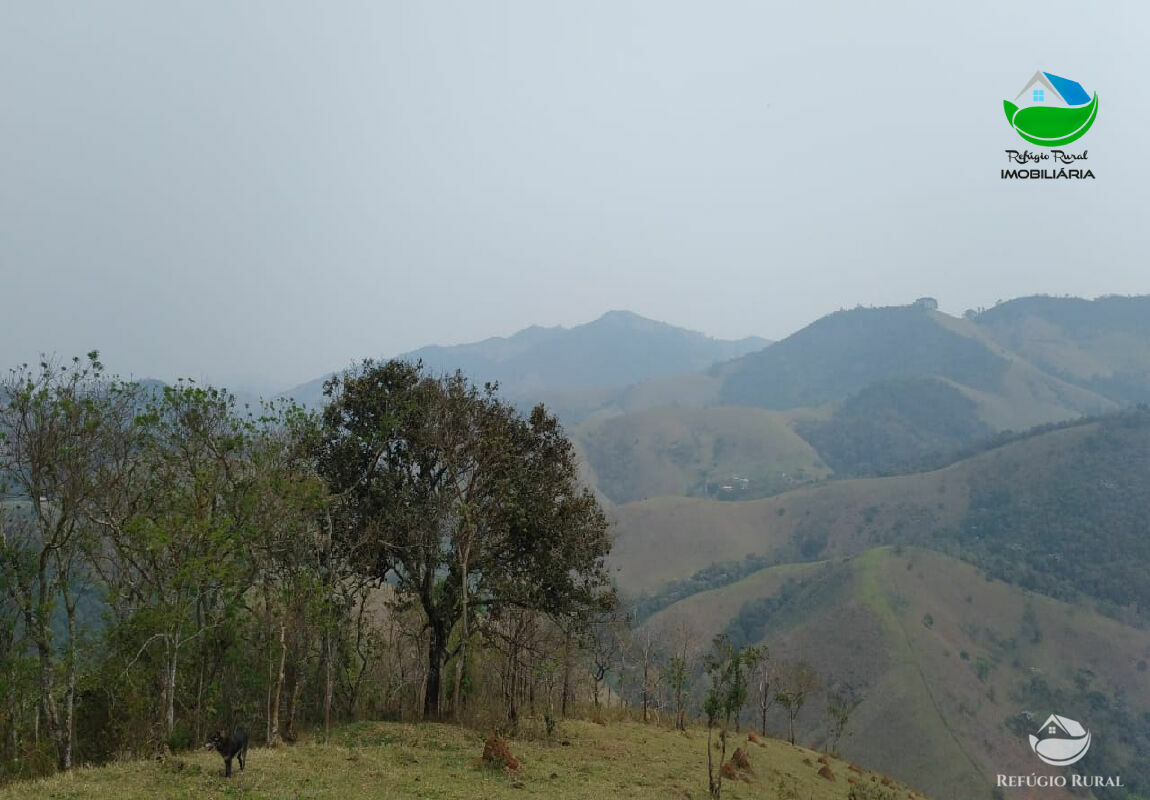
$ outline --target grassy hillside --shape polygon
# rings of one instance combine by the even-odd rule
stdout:
[[[1150,296],[1136,297],[1106,297],[1091,301],[1075,298],[1031,297],[1007,301],[973,316],[974,321],[997,341],[1044,369],[1124,404],[1150,401]]]
[[[972,558],[979,556],[977,532],[969,533],[972,513],[986,514],[971,505],[972,492],[985,484],[981,476],[993,474],[1017,485],[1019,504],[1050,490],[1048,480],[1073,480],[1076,463],[1113,442],[1127,442],[1117,464],[1137,463],[1141,438],[1120,435],[1126,424],[1150,431],[1150,414],[1109,418],[1107,439],[1098,439],[1101,422],[1087,422],[1025,436],[932,471],[887,477],[839,480],[799,488],[761,500],[733,503],[681,497],[664,497],[622,505],[613,510],[617,540],[612,556],[620,585],[630,593],[652,592],[667,581],[686,578],[714,563],[740,561],[750,554],[782,562],[854,555],[877,545],[899,543],[926,543],[942,548],[965,548]],[[1112,491],[1100,483],[1091,496],[1098,502],[1121,500],[1122,518],[1137,519],[1138,508],[1150,517],[1150,492],[1131,495]],[[1123,481],[1141,480],[1141,472],[1126,470]],[[661,554],[657,561],[648,557],[653,551]],[[1133,528],[1125,527],[1123,535],[1133,535]],[[1065,502],[1082,493],[1071,492]],[[1065,546],[1078,546],[1067,538]]]
[[[587,798],[701,798],[706,796],[706,734],[699,728],[682,733],[651,724],[609,722],[605,725],[566,720],[553,741],[510,741],[511,752],[522,763],[518,772],[509,773],[482,766],[483,738],[478,734],[452,726],[431,724],[357,723],[338,730],[330,746],[308,742],[274,750],[252,749],[246,771],[224,780],[221,760],[211,752],[178,753],[163,763],[133,762],[80,770],[45,780],[14,784],[0,791],[0,800],[19,797],[100,799],[237,797],[258,798],[460,798]],[[820,754],[771,739],[758,746],[741,738],[729,747],[746,746],[753,771],[724,782],[723,797],[735,800],[846,800],[852,780],[868,787],[867,800],[917,799],[923,795],[867,770],[851,770],[848,763],[829,757],[830,778],[818,776]]]
[[[852,559],[809,566],[799,579],[803,585],[761,620],[761,637],[777,661],[806,659],[829,681],[844,681],[861,688],[865,698],[854,719],[853,734],[840,747],[844,754],[912,782],[938,797],[989,798],[997,772],[1055,774],[1033,758],[1025,738],[1052,710],[1080,720],[1095,732],[1097,742],[1078,768],[1088,774],[1119,773],[1140,792],[1150,788],[1150,729],[1145,724],[1150,707],[1150,687],[1144,677],[1150,650],[1150,632],[1108,619],[1079,606],[1036,595],[1001,581],[989,580],[972,566],[938,553],[912,548],[878,548]],[[646,624],[670,630],[685,619],[701,642],[730,626],[732,618],[782,591],[784,572],[772,567],[733,585],[696,595],[657,614]],[[817,709],[800,716],[802,740],[820,742],[826,727]],[[782,731],[783,719],[774,715],[771,725]],[[1070,797],[1052,790],[1043,797]],[[1122,797],[1100,791],[1098,797]]]
[[[912,375],[939,375],[976,389],[995,391],[1010,363],[977,340],[952,331],[937,320],[944,315],[915,306],[840,311],[825,317],[769,348],[753,353],[719,368],[725,380],[719,396],[724,403],[778,409],[813,406],[841,399],[876,381]]]
[[[703,496],[726,500],[744,499],[773,493],[793,485],[824,477],[829,473],[812,447],[792,430],[785,415],[760,409],[718,407],[705,409],[661,409],[625,414],[582,426],[574,432],[595,475],[599,489],[614,502],[621,503],[663,495]]]
[[[837,481],[804,487],[764,499],[734,503],[686,497],[665,497],[621,505],[612,511],[617,539],[611,557],[621,587],[632,594],[652,592],[670,580],[682,579],[717,562],[737,562],[752,554],[779,562],[811,560],[852,554],[893,540],[894,536],[952,527],[958,524],[967,510],[967,483],[962,468],[954,468],[889,478],[867,478]]]
[[[1150,796],[1150,638],[1145,615],[1150,557],[1145,521],[1150,518],[1150,411],[1133,410],[1018,437],[929,472],[872,479],[841,480],[797,489],[764,500],[733,504],[684,498],[661,498],[616,508],[621,534],[615,559],[620,583],[654,612],[643,624],[665,631],[688,628],[701,643],[723,630],[739,643],[767,643],[775,658],[809,660],[827,679],[867,687],[847,754],[923,786],[938,797],[989,797],[988,774],[1036,770],[1025,736],[1052,711],[1083,721],[1098,737],[1081,769],[1092,774],[1121,774],[1138,797]],[[806,718],[803,739],[818,741],[825,732],[817,714]],[[748,574],[746,567],[772,565]],[[1099,798],[1124,798],[1100,791]]]

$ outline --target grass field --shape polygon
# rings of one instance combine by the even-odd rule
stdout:
[[[331,744],[304,742],[272,750],[252,749],[246,771],[224,779],[221,759],[212,752],[178,753],[163,763],[140,761],[77,770],[67,775],[11,785],[0,791],[0,798],[83,798],[91,800],[141,798],[428,798],[594,798],[706,798],[706,732],[701,728],[682,733],[658,726],[626,722],[603,724],[565,720],[553,741],[510,741],[511,752],[523,763],[516,774],[482,766],[483,737],[476,732],[439,724],[356,723],[338,729]],[[820,776],[820,754],[773,739],[760,744],[747,743],[745,733],[729,744],[728,756],[737,744],[748,748],[753,773],[741,779],[724,781],[723,796],[735,799],[838,800],[848,797],[850,780],[871,785],[874,798],[917,798],[921,795],[871,772],[852,770],[849,764],[831,757],[826,765],[833,778]]]
[[[667,495],[720,496],[727,500],[759,496],[792,485],[826,477],[830,473],[813,448],[793,431],[787,413],[738,407],[668,408],[629,413],[584,424],[574,431],[602,492],[616,504]]]

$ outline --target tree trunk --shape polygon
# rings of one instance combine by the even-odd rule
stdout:
[[[647,654],[644,655],[643,670],[642,703],[642,720],[644,724],[648,722],[648,677],[649,664]]]
[[[331,713],[334,687],[334,675],[332,653],[332,635],[329,629],[325,634],[324,656],[325,682],[323,707],[324,727],[324,743],[328,742],[330,734]]]
[[[453,712],[456,722],[461,722],[461,687],[465,666],[469,636],[468,617],[468,575],[467,560],[465,556],[461,570],[461,595],[462,599],[461,610],[461,638],[455,664],[453,695]]]
[[[166,685],[165,704],[165,736],[170,739],[174,730],[174,712],[179,644],[178,640],[171,644],[165,678]]]
[[[203,714],[203,696],[205,685],[205,677],[207,654],[202,652],[201,655],[197,681],[195,720],[195,741],[203,741],[205,737]]]
[[[467,658],[467,647],[470,634],[467,624],[467,570],[470,557],[470,546],[468,545],[463,552],[459,572],[459,594],[462,599],[460,607],[461,636],[459,642],[459,652],[455,658],[455,685],[451,695],[451,706],[456,722],[461,722],[462,706],[460,700],[460,690],[463,683],[463,670],[466,666]]]
[[[430,633],[428,648],[428,667],[423,714],[424,720],[440,718],[441,710],[442,670],[446,655],[447,647],[447,632],[443,623],[438,620],[432,620],[429,625]]]
[[[330,507],[325,505],[326,529],[326,536],[323,543],[324,549],[325,630],[323,647],[324,673],[323,715],[324,723],[324,742],[328,743],[330,734],[331,712],[334,687],[334,675],[332,653],[332,639],[334,624],[330,607],[334,583],[332,577],[332,543],[334,536],[334,524]]]
[[[297,737],[295,725],[298,709],[299,699],[302,692],[303,683],[302,671],[297,664],[293,669],[293,689],[290,698],[289,704],[288,719],[286,727],[286,736],[289,741],[295,741]]]
[[[64,598],[67,616],[67,622],[69,637],[65,681],[65,701],[64,724],[60,739],[60,761],[61,769],[68,770],[72,769],[75,737],[74,720],[76,673],[76,603],[64,585]]]
[[[527,682],[528,692],[529,713],[533,718],[536,714],[536,682],[532,676],[535,674],[535,666],[533,662],[530,666],[524,679]]]
[[[49,739],[56,745],[61,769],[63,751],[60,747],[59,726],[53,692],[53,663],[50,636],[51,616],[51,604],[50,579],[48,575],[47,553],[43,553],[40,558],[38,578],[38,602],[35,614],[36,633],[35,640],[39,663],[40,709]]]
[[[565,632],[564,639],[564,665],[561,708],[561,713],[564,718],[567,718],[570,696],[571,656],[571,645],[570,647],[571,636],[569,632]]]
[[[204,640],[201,639],[198,649],[199,653],[199,664],[197,678],[195,715],[195,741],[203,741],[206,733],[203,716],[203,696],[205,687],[208,653]],[[203,600],[201,596],[197,598],[196,609],[196,628],[197,632],[203,629]]]
[[[708,723],[707,750],[708,782],[709,792],[713,794],[714,790],[713,759],[712,750],[712,728]]]
[[[507,668],[508,676],[506,683],[505,696],[508,703],[508,719],[512,724],[512,728],[514,732],[518,714],[519,666],[518,647],[513,641],[510,645]]]
[[[285,679],[286,651],[286,625],[281,621],[280,628],[280,656],[277,677],[274,686],[274,690],[269,711],[269,729],[268,742],[269,746],[275,746],[280,743],[279,722],[281,699],[282,691]]]

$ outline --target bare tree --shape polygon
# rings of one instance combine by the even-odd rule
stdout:
[[[795,734],[794,729],[795,721],[810,695],[817,691],[820,684],[817,672],[806,662],[798,661],[782,665],[777,683],[779,688],[776,694],[776,700],[786,711],[788,719],[788,739],[791,744],[795,744]]]
[[[614,670],[621,657],[621,644],[620,631],[623,623],[617,613],[609,613],[592,624],[589,633],[589,652],[593,685],[593,700],[597,710],[600,706],[600,689],[607,675]]]
[[[645,724],[648,720],[650,707],[653,699],[658,697],[659,687],[662,671],[657,668],[657,663],[661,656],[660,637],[650,625],[640,632],[638,637],[639,663],[641,670],[641,694],[642,720]]]
[[[754,674],[754,680],[757,690],[757,703],[760,714],[760,731],[763,736],[767,735],[766,729],[768,712],[775,702],[774,685],[775,679],[773,663],[770,659],[768,647],[763,646],[760,651],[760,657],[755,665]]]
[[[837,753],[839,741],[846,732],[854,712],[863,701],[863,696],[854,687],[846,683],[836,683],[828,689],[826,694],[829,741],[830,752]]]

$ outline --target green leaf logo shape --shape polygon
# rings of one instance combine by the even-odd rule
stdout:
[[[1085,134],[1091,127],[1097,115],[1099,99],[1096,92],[1088,105],[1066,108],[1033,106],[1024,108],[1020,108],[1010,101],[1004,101],[1004,109],[1008,120],[1012,126],[1023,139],[1036,145],[1047,147],[1058,147],[1071,143]]]
[[[1024,140],[1043,147],[1060,147],[1077,140],[1089,130],[1097,115],[1099,99],[1096,93],[1092,96],[1076,81],[1040,69],[1030,79],[1013,101],[1004,101],[1004,109],[1009,123]]]

